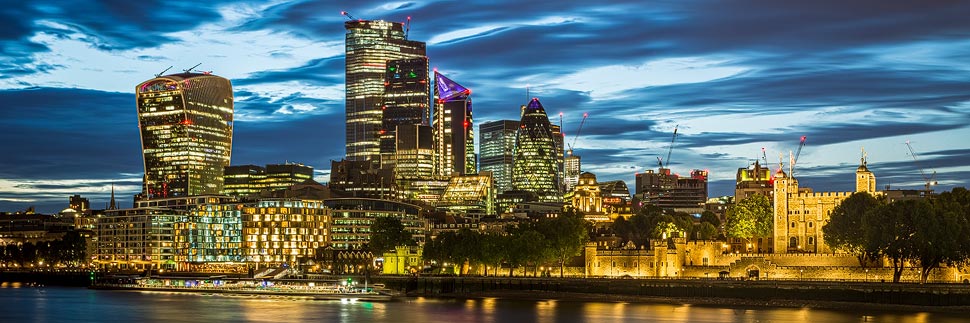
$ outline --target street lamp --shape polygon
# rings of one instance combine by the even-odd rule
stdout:
[[[868,275],[869,269],[865,269],[865,280],[867,283],[868,279]]]
[[[803,270],[801,269],[798,271],[800,272],[799,276],[799,280],[802,280],[802,276]]]

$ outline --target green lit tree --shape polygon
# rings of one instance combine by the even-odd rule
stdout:
[[[737,204],[729,208],[727,212],[727,219],[725,229],[727,236],[735,238],[747,239],[750,243],[750,238],[771,236],[772,230],[772,208],[766,196],[758,194],[755,194],[738,202]]]

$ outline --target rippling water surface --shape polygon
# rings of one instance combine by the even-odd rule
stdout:
[[[383,303],[322,301],[282,298],[217,296],[212,295],[121,291],[98,291],[81,288],[55,287],[26,287],[7,283],[0,290],[0,322],[254,322],[443,322],[452,323],[477,322],[796,322],[969,322],[970,315],[873,311],[838,311],[802,308],[744,308],[636,303],[552,301],[533,301],[490,299],[455,300],[449,299],[406,298],[399,301]]]

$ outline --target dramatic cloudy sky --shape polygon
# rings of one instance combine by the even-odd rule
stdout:
[[[634,173],[655,167],[657,156],[664,154],[676,124],[680,132],[670,164],[681,175],[694,168],[712,171],[711,196],[732,194],[735,171],[760,158],[763,146],[772,165],[797,146],[799,137],[808,136],[798,166],[801,182],[818,190],[850,191],[862,147],[866,148],[880,187],[919,188],[923,179],[904,142],[911,141],[925,170],[937,172],[938,190],[967,185],[970,166],[970,2],[963,1],[435,1],[419,2],[339,1],[89,1],[9,1],[0,10],[0,210],[13,211],[33,205],[48,213],[65,208],[69,194],[89,197],[96,208],[105,205],[112,182],[126,205],[139,190],[142,168],[133,87],[173,64],[175,72],[202,62],[201,69],[232,79],[237,102],[232,164],[260,164],[298,161],[315,167],[326,182],[330,160],[344,155],[344,35],[342,9],[359,18],[401,21],[413,16],[410,39],[427,41],[431,65],[474,91],[476,122],[516,118],[529,86],[557,122],[561,111],[570,143],[584,111],[591,114],[575,146],[587,169],[603,180],[622,179],[632,185]]]

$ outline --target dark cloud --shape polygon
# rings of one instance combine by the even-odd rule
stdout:
[[[725,2],[695,1],[612,1],[601,3],[574,1],[401,2],[367,1],[340,3],[321,1],[288,1],[267,7],[224,32],[261,31],[306,38],[325,43],[342,43],[345,31],[340,11],[347,10],[358,18],[400,21],[413,17],[410,39],[427,41],[448,32],[478,28],[481,33],[428,45],[430,64],[473,91],[475,122],[519,118],[519,106],[538,96],[555,124],[561,111],[567,143],[572,141],[584,111],[590,114],[577,148],[587,166],[615,172],[599,180],[621,179],[631,182],[633,169],[655,168],[656,157],[665,154],[673,126],[718,115],[741,123],[747,117],[778,120],[777,126],[756,125],[759,130],[685,129],[678,138],[670,165],[676,169],[711,168],[719,174],[710,182],[712,195],[726,195],[733,191],[733,171],[758,157],[761,152],[709,151],[708,146],[730,147],[756,143],[796,146],[798,135],[808,135],[811,147],[901,136],[933,136],[933,132],[968,133],[970,85],[967,81],[970,3],[954,1],[801,1],[740,0]],[[78,89],[32,88],[0,91],[0,142],[11,143],[0,167],[0,179],[86,179],[110,181],[142,172],[135,113],[131,94]],[[63,38],[79,39],[105,52],[116,53],[178,42],[171,34],[222,20],[221,7],[239,2],[126,1],[114,0],[74,3],[51,1],[17,1],[0,7],[0,80],[11,86],[30,86],[23,76],[48,74],[67,68],[62,62],[34,62],[30,55],[50,50],[30,38],[40,32]],[[233,164],[262,164],[296,160],[322,170],[344,154],[343,96],[322,98],[314,89],[343,84],[344,56],[319,56],[285,70],[246,70],[244,78],[234,79],[237,117]],[[606,98],[591,89],[561,89],[547,84],[600,66],[640,67],[644,78],[658,76],[643,64],[668,58],[695,58],[718,66],[743,68],[744,72],[703,82],[649,86],[629,85]],[[800,165],[802,184],[821,190],[852,190],[854,164],[828,160]],[[941,183],[965,182],[970,154],[965,143],[957,142],[948,150],[923,152],[920,163],[929,169],[938,169]],[[880,181],[918,185],[921,180],[913,162],[904,154],[889,162],[870,162]],[[784,119],[792,115],[808,119],[834,113],[867,117],[824,122]],[[584,138],[596,143],[618,140],[647,149],[584,145]],[[262,89],[290,81],[308,86],[274,93]],[[137,60],[159,60],[163,53],[136,52]],[[289,52],[268,48],[266,55],[286,60]],[[66,197],[39,193],[40,198],[60,201]],[[624,76],[630,84],[648,84],[637,77]],[[593,88],[603,81],[591,77],[587,82]],[[229,57],[238,53],[212,53]],[[26,198],[0,194],[0,198]],[[103,199],[105,192],[90,193]]]

